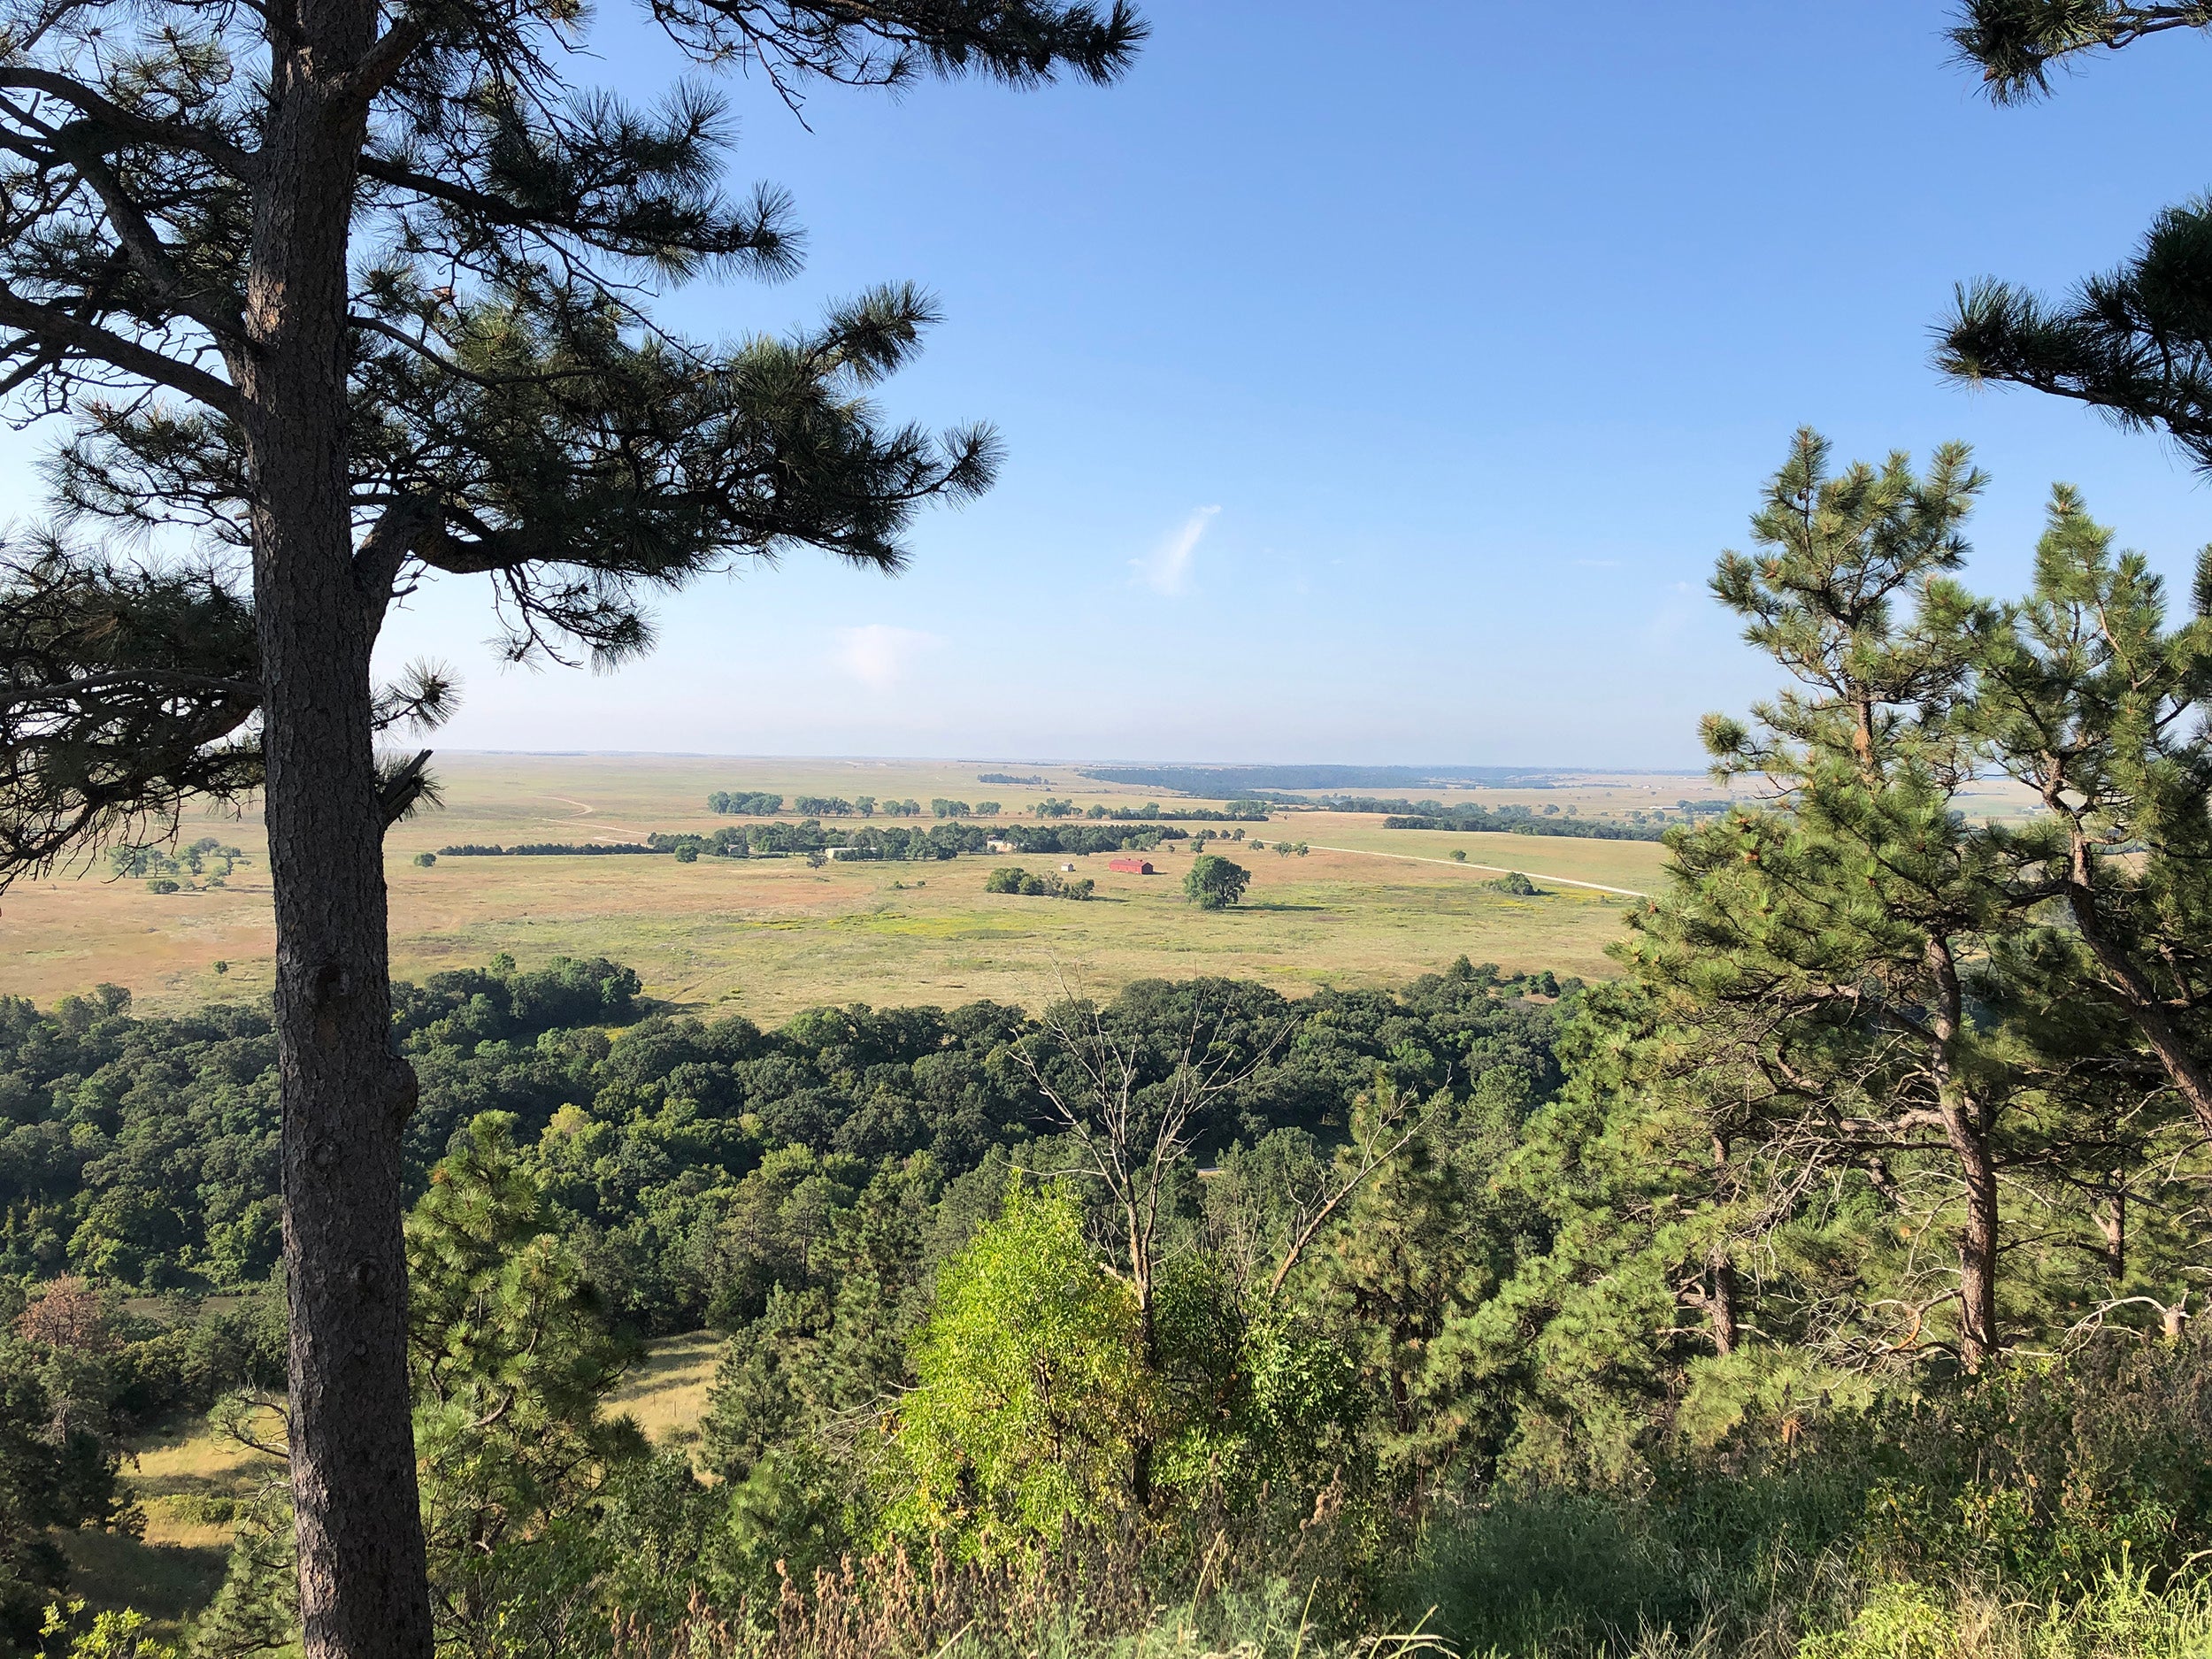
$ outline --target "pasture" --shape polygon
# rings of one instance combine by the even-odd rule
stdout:
[[[238,1442],[204,1417],[192,1417],[139,1437],[132,1443],[124,1463],[123,1486],[145,1517],[141,1533],[83,1529],[58,1534],[72,1567],[72,1591],[95,1610],[131,1607],[150,1615],[153,1638],[174,1642],[182,1633],[185,1621],[209,1603],[222,1582],[233,1533],[234,1511],[281,1474],[280,1460]],[[712,1332],[698,1332],[649,1342],[605,1404],[608,1416],[629,1416],[656,1445],[683,1448],[696,1441],[725,1340]],[[255,1434],[281,1436],[272,1401],[270,1412],[253,1422]]]
[[[1139,807],[1158,793],[1092,782],[1069,768],[1031,764],[447,754],[434,763],[446,804],[394,827],[387,840],[395,974],[406,978],[483,962],[503,949],[527,965],[557,954],[607,956],[635,966],[654,999],[703,1013],[739,1012],[768,1023],[820,1002],[955,1003],[983,998],[1033,1005],[1064,983],[1106,993],[1137,977],[1215,974],[1258,979],[1294,995],[1324,986],[1393,984],[1465,956],[1509,969],[1602,976],[1627,897],[1546,880],[1548,876],[1648,892],[1663,880],[1663,849],[1654,843],[1385,830],[1375,816],[1296,811],[1247,833],[1309,843],[1305,857],[1234,851],[1255,876],[1241,910],[1204,914],[1181,902],[1187,842],[1162,848],[1152,878],[1110,872],[1102,856],[1071,860],[1099,886],[1092,903],[983,893],[995,864],[1059,862],[1009,856],[921,864],[706,859],[683,865],[666,856],[444,857],[426,870],[413,857],[447,844],[639,841],[649,832],[708,831],[728,822],[705,807],[714,789],[1000,802],[1012,820],[1048,792],[1087,806]],[[105,980],[129,988],[142,1011],[173,1011],[212,1000],[251,1001],[270,989],[273,930],[259,819],[188,818],[183,840],[213,833],[251,855],[220,889],[154,895],[142,879],[111,879],[105,868],[19,884],[0,910],[0,990],[48,1004]],[[1567,805],[1594,818],[1714,793],[1701,777],[1592,777],[1547,790],[1450,791],[1448,799]],[[1498,868],[1526,871],[1548,894],[1515,899],[1487,886]],[[1045,775],[1054,787],[979,783],[988,771]]]
[[[85,1528],[58,1534],[72,1565],[71,1591],[95,1609],[131,1607],[150,1616],[152,1637],[173,1642],[181,1633],[184,1621],[207,1605],[221,1585],[229,1553],[234,1510],[281,1476],[282,1463],[267,1453],[249,1448],[202,1419],[188,1419],[138,1439],[125,1457],[122,1485],[145,1519],[141,1533]],[[257,1435],[280,1431],[273,1407],[252,1425]]]

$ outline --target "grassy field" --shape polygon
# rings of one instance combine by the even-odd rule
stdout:
[[[59,1534],[72,1567],[71,1594],[82,1597],[93,1610],[131,1606],[150,1617],[157,1639],[173,1640],[183,1618],[206,1605],[222,1583],[230,1540],[229,1507],[281,1474],[279,1459],[245,1447],[201,1424],[191,1424],[141,1440],[124,1466],[126,1485],[145,1515],[142,1536],[86,1531]]]
[[[1089,905],[982,893],[994,857],[926,864],[704,860],[685,866],[665,858],[447,858],[422,870],[413,855],[456,842],[636,841],[650,831],[708,830],[727,822],[705,810],[712,789],[999,801],[1018,818],[1046,788],[980,784],[978,772],[1039,769],[985,764],[737,760],[693,757],[454,755],[437,761],[447,804],[393,829],[388,841],[395,972],[407,977],[480,962],[504,949],[526,964],[556,954],[605,955],[634,965],[655,998],[703,1012],[740,1011],[768,1022],[818,1002],[954,1003],[985,997],[1032,1005],[1063,980],[1106,992],[1136,977],[1215,973],[1261,979],[1294,995],[1321,985],[1392,984],[1465,955],[1507,967],[1601,975],[1625,898],[1561,886],[1541,899],[1512,899],[1486,887],[1496,867],[1645,891],[1662,880],[1663,849],[1653,843],[1386,831],[1376,817],[1298,812],[1251,832],[1342,850],[1242,857],[1256,873],[1248,904],[1237,912],[1201,914],[1180,902],[1180,875],[1191,854],[1163,849],[1151,879],[1110,873],[1101,856],[1076,861],[1101,892]],[[125,986],[150,1012],[265,995],[272,975],[270,894],[259,821],[187,819],[185,840],[214,833],[252,855],[222,890],[159,895],[100,872],[19,885],[0,913],[0,991],[50,1002],[104,980]],[[1701,778],[1585,779],[1555,789],[1460,792],[1455,798],[1567,805],[1593,817],[1711,795]],[[1048,768],[1055,794],[1087,803],[1139,806],[1150,795]]]
[[[685,1445],[697,1440],[724,1340],[712,1332],[703,1332],[663,1339],[653,1343],[607,1402],[610,1414],[631,1416],[656,1445]]]
[[[196,1420],[147,1437],[137,1442],[125,1465],[125,1483],[146,1518],[142,1536],[90,1531],[58,1533],[72,1563],[71,1592],[96,1611],[128,1606],[150,1615],[155,1639],[174,1642],[185,1620],[211,1601],[223,1578],[230,1540],[229,1507],[280,1474],[280,1463]],[[682,1446],[696,1440],[724,1340],[710,1332],[668,1337],[649,1344],[607,1404],[609,1413],[631,1415],[656,1444]],[[257,1438],[270,1425],[256,1425]]]

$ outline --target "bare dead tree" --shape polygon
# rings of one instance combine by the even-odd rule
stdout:
[[[1040,1022],[1040,1042],[1016,1046],[1012,1055],[1081,1158],[1071,1173],[1101,1183],[1117,1216],[1129,1284],[1135,1294],[1148,1361],[1156,1364],[1156,1294],[1161,1225],[1172,1174],[1191,1151],[1194,1122],[1210,1102],[1249,1081],[1272,1056],[1293,1026],[1287,1021],[1248,1056],[1206,1041],[1206,1006],[1196,1001],[1164,1078],[1154,1081],[1139,1042],[1116,1035],[1095,1002],[1069,995],[1064,982],[1062,999],[1048,1006]]]
[[[1156,1078],[1139,1041],[1115,1033],[1096,1002],[1071,995],[1064,979],[1061,998],[1046,1008],[1036,1041],[1014,1047],[1014,1057],[1077,1152],[1080,1162],[1065,1172],[1099,1182],[1116,1217],[1128,1281],[1137,1306],[1144,1364],[1156,1374],[1162,1365],[1157,1321],[1158,1269],[1163,1221],[1174,1171],[1188,1158],[1194,1125],[1209,1103],[1248,1081],[1271,1057],[1295,1023],[1288,1020],[1247,1054],[1210,1038],[1203,1000],[1196,1001],[1163,1077]],[[1133,1458],[1131,1490],[1141,1508],[1152,1502],[1152,1445],[1140,1438]]]

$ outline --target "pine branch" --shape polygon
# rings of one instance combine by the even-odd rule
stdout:
[[[242,311],[234,300],[220,305],[205,290],[188,286],[172,253],[138,205],[132,201],[100,152],[88,126],[74,123],[53,135],[53,150],[69,162],[99,197],[119,242],[142,275],[151,284],[156,294],[220,340],[236,347],[243,344],[247,335]]]
[[[243,409],[234,387],[211,373],[82,320],[57,305],[32,302],[0,286],[0,328],[9,328],[50,349],[100,362],[126,373],[165,387],[234,419]],[[0,345],[0,355],[12,355],[21,348],[21,340]]]
[[[36,92],[59,100],[79,110],[87,121],[118,140],[193,154],[212,163],[240,182],[251,182],[259,175],[259,157],[218,134],[188,122],[165,119],[128,109],[73,77],[19,61],[0,64],[0,87]]]
[[[1961,62],[1981,71],[1986,95],[2001,104],[2029,102],[2049,94],[2052,65],[2093,50],[2118,50],[2155,35],[2183,28],[2212,29],[2212,4],[2204,0],[2173,0],[2147,4],[2126,4],[2122,0],[1968,0],[1956,24],[1946,32]]]

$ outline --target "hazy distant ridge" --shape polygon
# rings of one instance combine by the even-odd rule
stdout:
[[[1476,766],[1440,767],[1308,764],[1080,768],[1080,774],[1096,780],[1164,789],[1201,796],[1233,796],[1249,790],[1317,790],[1519,785],[1523,787],[1540,786],[1561,775],[1557,770]]]

